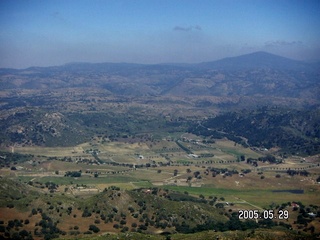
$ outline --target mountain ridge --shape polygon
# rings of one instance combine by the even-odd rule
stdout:
[[[307,100],[314,99],[319,100],[320,82],[320,64],[311,64],[286,58],[265,52],[253,53],[215,61],[189,65],[151,64],[115,63],[71,63],[60,66],[46,67],[33,67],[21,70],[7,69],[0,69],[0,86],[2,90],[25,89],[43,89],[88,88],[104,89],[108,94],[135,96],[160,96],[164,95],[181,96],[246,96],[287,97]]]

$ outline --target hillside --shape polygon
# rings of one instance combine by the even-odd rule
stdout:
[[[105,239],[106,235],[110,239],[167,239],[172,237],[176,239],[209,239],[213,238],[226,239],[309,239],[316,236],[309,232],[303,233],[288,230],[292,228],[288,221],[274,221],[266,219],[257,221],[251,220],[239,220],[238,211],[232,211],[224,199],[212,196],[208,198],[192,196],[188,194],[160,188],[138,189],[128,191],[112,186],[97,194],[85,197],[74,197],[67,188],[62,192],[56,190],[65,187],[49,182],[42,184],[35,182],[22,183],[17,181],[0,177],[0,201],[0,239],[53,239],[57,238],[96,239]],[[290,214],[296,216],[298,220],[296,224],[301,225],[305,220],[315,225],[316,219],[304,216],[304,212],[300,212],[303,217],[291,210],[290,203],[283,203],[280,208],[290,210]],[[307,211],[319,208],[314,205],[310,205]],[[84,186],[76,186],[80,189]]]
[[[273,221],[268,219],[252,220],[240,220],[238,216],[239,211],[231,211],[229,204],[223,198],[196,196],[161,188],[153,188],[129,190],[123,190],[114,186],[106,187],[102,192],[89,196],[76,197],[71,194],[71,187],[60,186],[52,182],[42,183],[30,181],[26,184],[11,179],[0,177],[0,238],[9,239],[54,239],[58,238],[95,239],[105,239],[106,235],[110,239],[172,239],[210,239],[214,238],[225,239],[239,239],[243,238],[256,239],[314,239],[318,236],[308,229],[304,232],[289,231],[291,227],[287,220]],[[301,205],[300,215],[291,210],[291,203],[282,203],[281,208],[293,215],[297,217],[297,225],[310,222],[315,225],[318,218],[310,218],[304,211],[305,206]],[[306,208],[308,212],[319,207],[311,205]],[[85,186],[73,186],[77,189],[81,189]],[[64,191],[57,191],[64,188]]]
[[[286,110],[274,108],[264,108],[251,111],[231,112],[220,115],[214,118],[210,118],[199,124],[194,125],[190,130],[192,133],[199,134],[216,138],[221,138],[226,137],[244,145],[256,147],[267,148],[279,147],[285,152],[292,154],[312,155],[319,152],[320,126],[320,115],[319,111],[306,111]]]
[[[102,192],[88,198],[76,198],[68,193],[53,192],[49,194],[41,192],[48,187],[52,189],[52,183],[47,183],[38,190],[32,186],[38,184],[29,182],[30,186],[0,177],[1,186],[0,190],[1,196],[0,207],[2,214],[0,218],[0,229],[7,227],[5,231],[0,230],[0,236],[13,237],[16,233],[36,227],[32,233],[25,232],[32,237],[50,239],[63,235],[83,236],[106,232],[118,233],[123,232],[158,233],[168,232],[167,234],[179,232],[186,233],[207,230],[215,224],[217,229],[230,220],[231,215],[225,214],[224,209],[215,207],[216,199],[206,200],[167,190],[155,188],[151,189],[141,189],[129,191],[121,190],[116,187],[110,187]]]

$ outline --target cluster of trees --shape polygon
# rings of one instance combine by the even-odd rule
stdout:
[[[282,160],[279,160],[275,158],[275,156],[268,154],[268,155],[261,157],[260,157],[257,159],[251,158],[247,158],[246,163],[255,166],[253,167],[258,167],[258,161],[265,163],[265,162],[269,162],[271,164],[278,164],[282,162]],[[241,155],[241,162],[242,160],[243,162],[242,158],[243,159]]]
[[[216,175],[223,174],[225,175],[223,176],[232,176],[234,174],[239,174],[239,172],[238,171],[234,169],[230,170],[227,168],[221,168],[207,167],[206,171],[204,172],[207,176],[208,175],[210,171],[212,175],[212,177],[216,177]]]
[[[31,159],[35,156],[31,154],[27,154],[13,153],[0,151],[0,167],[11,167],[9,166],[13,164],[15,165],[19,163],[31,160]]]
[[[184,151],[188,154],[193,154],[193,152],[178,141],[175,141],[176,144]]]
[[[33,234],[29,231],[22,229],[25,225],[31,224],[30,223],[29,219],[21,220],[16,219],[12,220],[9,220],[7,226],[3,226],[4,222],[0,220],[0,233],[1,233],[4,233],[4,237],[7,239],[28,240],[33,240],[33,235],[39,238],[43,239],[48,240],[59,237],[59,235],[66,235],[66,232],[61,231],[57,226],[57,222],[54,222],[52,218],[51,218],[39,208],[38,210],[32,208],[31,214],[34,215],[41,213],[41,220],[35,224],[35,228],[34,229]],[[2,235],[0,234],[0,239]]]
[[[283,160],[278,160],[272,155],[268,154],[268,155],[261,157],[258,158],[258,161],[262,161],[263,163],[268,162],[272,164],[277,163],[281,163],[282,161]]]
[[[45,185],[47,187],[50,192],[51,193],[52,193],[57,190],[57,188],[60,186],[58,184],[51,182],[46,182]]]
[[[280,225],[285,227],[289,229],[291,228],[291,225],[282,223],[278,223],[271,220],[260,220],[257,222],[253,220],[240,221],[236,213],[233,213],[229,220],[226,222],[218,222],[212,219],[209,219],[202,224],[198,224],[194,227],[192,227],[184,222],[175,226],[177,232],[186,234],[189,233],[196,233],[196,232],[212,230],[219,231],[230,231],[239,230],[244,231],[249,229],[266,228],[271,228],[275,226]]]
[[[2,225],[5,223],[2,221],[0,221],[0,233],[2,233],[6,239],[29,240],[33,240],[32,233],[25,230],[26,229],[18,230],[21,228],[25,225],[29,224],[29,220],[27,218],[25,221],[16,219],[12,220],[8,220],[7,226]],[[0,234],[0,238],[1,238],[1,234]]]
[[[310,175],[310,173],[308,171],[304,170],[300,171],[298,170],[294,170],[288,169],[287,172],[288,175],[293,176],[295,175],[306,176],[306,177]]]
[[[81,177],[81,171],[67,171],[64,176],[67,177]]]
[[[39,237],[44,237],[45,240],[53,239],[54,238],[58,238],[60,234],[65,235],[66,235],[66,232],[61,231],[57,226],[57,222],[53,222],[53,218],[52,220],[47,214],[43,213],[41,213],[41,215],[42,219],[36,224],[36,228],[34,230],[34,235],[38,236]],[[41,229],[38,228],[41,227]]]

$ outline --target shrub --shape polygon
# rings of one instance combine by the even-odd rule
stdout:
[[[132,223],[131,225],[134,229],[135,227],[136,229],[137,225],[136,223]]]
[[[126,232],[130,229],[126,226],[122,228],[124,229],[121,230],[121,232]]]
[[[217,208],[224,208],[224,204],[222,203],[218,203],[214,206]]]
[[[97,226],[93,225],[90,225],[89,228],[89,230],[95,232],[93,233],[98,233],[100,230]]]
[[[14,208],[14,205],[11,203],[10,203],[6,205],[8,206],[6,207],[10,208]]]
[[[89,209],[84,209],[84,211],[82,215],[82,217],[90,217],[92,214],[87,210]]]

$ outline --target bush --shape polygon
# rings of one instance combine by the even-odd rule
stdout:
[[[84,211],[82,215],[82,217],[90,217],[92,215],[89,211],[88,209],[84,209]]]
[[[130,229],[126,226],[122,228],[124,229],[121,230],[121,232],[126,232]]]
[[[6,205],[8,206],[6,207],[10,208],[14,208],[14,205],[11,203],[10,203]]]
[[[224,204],[222,203],[218,203],[214,206],[217,208],[224,208]]]
[[[90,225],[89,227],[89,231],[93,231],[94,233],[98,233],[100,230],[97,226],[93,225]]]
[[[137,225],[136,223],[132,223],[131,225],[134,229],[135,227],[136,229]]]

